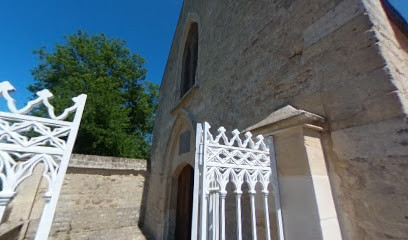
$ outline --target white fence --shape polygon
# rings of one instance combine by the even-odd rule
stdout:
[[[55,115],[53,106],[49,103],[49,99],[53,96],[48,90],[44,90],[37,93],[38,98],[29,102],[24,108],[17,109],[15,100],[8,94],[14,91],[14,87],[8,82],[2,82],[0,85],[0,95],[6,99],[10,112],[0,112],[0,178],[1,182],[0,201],[0,220],[8,204],[14,198],[18,185],[30,176],[37,165],[42,164],[44,168],[43,175],[48,183],[48,190],[45,195],[45,205],[38,229],[36,235],[35,240],[44,240],[48,238],[59,195],[79,126],[87,96],[83,94],[73,98],[74,105],[68,108],[59,116]],[[38,117],[29,115],[33,109],[43,105],[48,111],[49,118]],[[65,121],[71,114],[75,113],[72,121]]]
[[[241,140],[239,130],[233,130],[231,139],[227,137],[225,128],[220,127],[215,138],[210,131],[210,124],[206,123],[197,125],[193,206],[192,233],[191,239],[215,239],[226,239],[226,198],[228,193],[226,189],[228,183],[232,183],[234,187],[236,218],[236,239],[241,240],[244,228],[250,227],[242,224],[242,207],[249,207],[251,211],[250,221],[251,225],[252,239],[257,240],[256,205],[255,196],[261,193],[263,197],[263,211],[265,222],[265,239],[271,239],[268,198],[269,194],[268,187],[272,183],[275,206],[277,235],[280,240],[284,240],[280,203],[276,164],[273,148],[273,139],[270,138],[269,146],[266,145],[262,136],[257,136],[255,142],[250,132],[245,133],[245,139]],[[250,206],[243,206],[241,200],[243,184],[247,184],[250,201]],[[260,182],[262,190],[257,192],[255,187]],[[227,236],[233,239],[234,236]]]

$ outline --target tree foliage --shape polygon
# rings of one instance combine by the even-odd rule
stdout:
[[[58,113],[72,104],[71,98],[85,92],[88,96],[74,151],[78,153],[141,158],[147,158],[150,153],[150,146],[154,120],[157,107],[158,86],[145,80],[146,76],[145,60],[140,55],[133,53],[127,48],[124,41],[116,38],[108,38],[103,34],[90,35],[82,30],[74,34],[66,36],[66,44],[56,44],[54,52],[47,52],[45,48],[41,48],[33,52],[40,58],[40,63],[32,72],[35,81],[33,85],[29,86],[29,90],[34,93],[45,88],[49,89],[55,96],[52,103]]]

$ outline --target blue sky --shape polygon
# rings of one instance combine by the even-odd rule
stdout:
[[[36,0],[0,0],[0,82],[6,80],[13,84],[17,90],[12,96],[16,98],[19,106],[24,106],[31,94],[26,87],[33,82],[30,70],[34,68],[39,62],[36,56],[31,52],[35,49],[44,46],[50,51],[54,49],[55,43],[64,43],[63,36],[75,32],[80,28],[91,33],[99,33],[103,32],[109,37],[117,37],[126,41],[129,48],[145,57],[147,61],[146,66],[148,70],[147,79],[153,82],[160,83],[183,1],[179,0]],[[4,110],[5,102],[0,99],[0,110]]]
[[[0,81],[8,80],[18,89],[12,96],[17,99],[19,107],[23,106],[32,94],[25,89],[33,82],[30,70],[37,66],[38,60],[32,51],[42,46],[46,47],[50,52],[56,43],[64,43],[63,36],[75,32],[79,29],[85,30],[91,33],[99,33],[103,32],[109,37],[117,37],[127,41],[127,45],[132,51],[140,54],[146,58],[148,71],[147,80],[160,84],[161,80],[183,0],[40,0],[0,0]],[[389,0],[393,4],[408,20],[408,0]],[[1,98],[0,103],[0,110],[5,110],[5,103]]]

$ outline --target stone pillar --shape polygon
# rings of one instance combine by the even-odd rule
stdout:
[[[284,231],[286,240],[294,240],[298,239],[307,240],[341,240],[342,238],[331,190],[330,182],[328,176],[321,140],[320,132],[323,128],[324,119],[320,116],[287,106],[273,113],[264,120],[247,129],[255,134],[262,134],[266,137],[273,136],[279,181],[281,205],[282,210]]]

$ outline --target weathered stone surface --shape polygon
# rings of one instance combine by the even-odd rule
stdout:
[[[333,143],[336,147],[334,150],[335,154],[340,158],[345,160],[349,160],[357,158],[374,158],[380,156],[408,156],[408,123],[400,119],[391,119],[378,123],[369,124],[362,126],[349,128],[332,132],[331,136]]]
[[[304,45],[309,46],[333,32],[343,25],[359,15],[363,13],[363,9],[360,5],[363,3],[357,1],[351,0],[346,0],[334,7],[321,17],[304,31]]]
[[[142,239],[146,239],[138,227],[143,194],[144,186],[144,182],[147,175],[146,161],[144,160],[82,155],[73,155],[64,183],[60,196],[49,239],[52,240],[62,240],[71,239],[75,240],[98,239],[114,239],[123,240],[132,239],[137,240]]]
[[[73,154],[62,188],[49,238],[51,240],[100,240],[104,239],[131,240],[147,239],[138,227],[141,211],[144,207],[143,195],[146,178],[148,174],[146,160],[83,155]],[[37,229],[38,220],[41,215],[44,202],[42,197],[46,190],[46,185],[43,179],[40,185],[41,168],[37,167],[35,174],[22,184],[18,196],[12,201],[10,215],[5,224],[1,225],[1,229],[23,223],[22,233],[26,233],[24,239],[33,239]]]
[[[406,213],[407,206],[406,151],[404,132],[408,106],[407,89],[408,56],[407,39],[387,18],[379,0],[331,0],[291,1],[281,0],[273,1],[261,0],[256,2],[241,0],[209,1],[185,0],[170,52],[160,91],[159,107],[154,134],[152,157],[152,171],[145,224],[145,228],[159,240],[168,234],[169,199],[172,192],[171,183],[175,173],[167,167],[191,161],[194,155],[190,155],[182,160],[171,157],[175,139],[173,126],[179,123],[180,111],[188,112],[190,124],[207,121],[213,126],[223,126],[229,129],[244,129],[266,118],[274,111],[287,105],[324,117],[327,131],[323,135],[323,147],[336,206],[344,239],[408,239]],[[180,100],[179,93],[182,55],[187,23],[192,19],[198,22],[199,39],[198,62],[195,90]]]
[[[380,1],[363,0],[364,3],[369,14],[369,16],[374,25],[373,29],[379,41],[379,48],[383,56],[387,62],[387,71],[389,71],[389,75],[391,82],[395,85],[397,93],[402,103],[402,107],[405,113],[408,114],[408,80],[407,82],[408,74],[408,37],[392,22],[387,20],[387,15],[391,14],[393,13],[386,13],[382,8]]]
[[[73,154],[69,163],[69,167],[72,168],[101,169],[122,170],[137,170],[146,171],[147,167],[147,161],[142,159],[135,159],[115,157],[98,156],[90,155]]]

